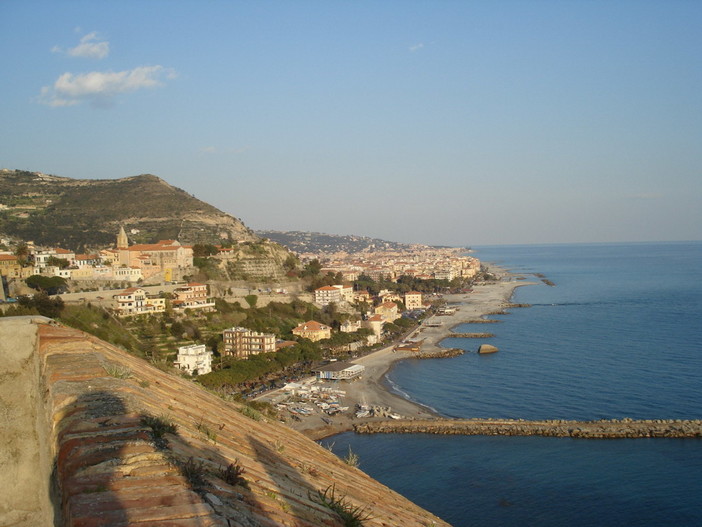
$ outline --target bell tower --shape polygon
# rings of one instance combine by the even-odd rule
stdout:
[[[125,231],[123,226],[120,226],[120,231],[118,235],[117,236],[116,248],[119,249],[124,249],[128,248],[128,239]]]

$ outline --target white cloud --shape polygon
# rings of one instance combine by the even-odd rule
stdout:
[[[112,98],[118,94],[136,91],[141,89],[158,87],[163,85],[162,78],[172,79],[176,77],[175,71],[159,65],[155,66],[142,66],[130,70],[118,72],[93,72],[82,74],[64,73],[50,86],[42,87],[39,102],[55,107],[76,105],[86,101],[90,101],[98,105],[110,104]]]
[[[411,46],[408,48],[410,52],[415,52],[425,47],[424,43],[421,43],[421,42]]]
[[[64,53],[70,56],[84,58],[102,59],[108,56],[109,52],[109,42],[99,37],[96,31],[82,37],[79,44],[75,47],[64,50],[58,46],[54,46],[51,51],[55,53]]]

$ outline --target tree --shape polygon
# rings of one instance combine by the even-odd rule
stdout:
[[[25,280],[25,282],[29,287],[48,294],[57,294],[64,292],[68,289],[66,280],[61,277],[55,276],[51,277],[40,275],[32,275]]]
[[[29,257],[29,249],[26,243],[22,242],[16,248],[14,253],[18,260],[19,264],[23,267],[27,264]]]
[[[313,259],[305,265],[302,276],[309,276],[314,277],[320,274],[322,266],[318,259]]]
[[[251,294],[244,296],[245,301],[248,303],[251,308],[255,308],[256,307],[257,299],[258,299],[257,295]]]
[[[63,269],[68,268],[70,264],[68,260],[64,258],[59,258],[54,256],[50,256],[46,261],[47,265],[51,266],[60,267],[58,268]]]

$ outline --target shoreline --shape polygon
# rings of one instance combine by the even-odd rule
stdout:
[[[437,410],[396,393],[387,379],[387,375],[398,361],[407,359],[424,360],[447,350],[440,345],[443,340],[451,337],[452,330],[458,326],[507,308],[516,288],[539,283],[516,279],[517,275],[497,266],[490,266],[490,270],[498,277],[498,281],[474,286],[472,293],[453,294],[443,296],[448,304],[457,309],[454,314],[438,317],[443,324],[438,327],[420,326],[408,336],[424,338],[421,349],[423,357],[419,359],[414,351],[394,351],[392,345],[351,361],[352,363],[364,365],[366,369],[363,377],[354,381],[333,384],[334,389],[345,391],[342,404],[352,409],[361,404],[389,409],[392,413],[400,415],[404,419],[435,419],[443,417]],[[356,418],[354,412],[350,411],[330,417],[318,412],[287,422],[289,426],[315,441],[355,429],[354,425],[387,419],[383,417],[368,417]],[[284,391],[278,390],[262,396],[259,400],[273,400]],[[481,339],[475,339],[476,349]],[[313,382],[311,377],[306,382]]]

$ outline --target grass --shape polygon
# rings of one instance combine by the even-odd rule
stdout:
[[[239,411],[241,414],[252,419],[256,421],[261,421],[263,418],[263,414],[260,412],[248,406],[244,406],[239,409]]]
[[[318,491],[316,496],[310,495],[310,499],[336,513],[342,520],[344,527],[362,527],[366,521],[372,519],[370,512],[364,507],[354,506],[348,501],[345,495],[339,496],[336,494],[335,485],[332,485],[323,491]]]
[[[217,436],[216,432],[211,429],[205,424],[203,422],[202,417],[196,425],[197,430],[202,434],[209,440],[216,444],[217,442]]]
[[[131,369],[125,366],[114,364],[108,364],[103,367],[107,374],[113,377],[120,379],[127,379],[131,377],[132,373]]]
[[[343,460],[347,465],[358,468],[360,462],[360,458],[359,455],[353,452],[350,445],[349,446],[348,453],[343,459]]]
[[[157,417],[149,415],[144,415],[141,419],[141,424],[148,427],[151,429],[154,440],[154,442],[158,448],[163,449],[168,448],[168,442],[165,436],[166,433],[176,434],[178,426],[170,417],[164,416]]]

